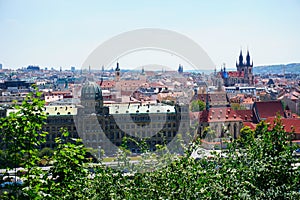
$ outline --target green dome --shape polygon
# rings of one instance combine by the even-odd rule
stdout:
[[[83,86],[81,92],[81,101],[89,100],[93,100],[97,101],[101,100],[101,101],[103,100],[102,91],[99,85],[94,82],[88,81]]]

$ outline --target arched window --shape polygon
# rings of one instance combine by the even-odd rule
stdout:
[[[234,139],[238,138],[237,137],[237,124],[234,124]]]

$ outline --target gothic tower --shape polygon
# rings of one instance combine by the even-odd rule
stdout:
[[[251,65],[249,50],[247,52],[246,58],[246,62],[243,61],[242,49],[240,52],[239,60],[240,61],[236,62],[237,71],[244,75],[244,83],[246,83],[250,85],[253,85],[254,81],[253,80],[253,60]]]
[[[117,81],[117,83],[120,79],[120,71],[119,64],[117,61],[117,65],[115,71],[115,81]]]

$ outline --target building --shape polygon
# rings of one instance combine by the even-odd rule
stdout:
[[[237,71],[226,71],[225,65],[224,67],[219,74],[222,78],[225,86],[233,86],[236,84],[243,84],[252,85],[254,84],[253,67],[253,61],[251,62],[249,51],[247,51],[246,60],[244,63],[244,57],[243,59],[242,49],[240,52],[239,60],[236,64]]]
[[[293,139],[294,141],[295,142],[300,143],[300,118],[285,118],[281,119],[281,120],[283,127],[283,129],[288,133],[293,133],[294,135]],[[270,124],[270,128],[273,128],[271,127],[275,126],[275,117],[270,117],[266,119],[266,122]]]
[[[275,117],[278,115],[282,116],[280,117],[285,117],[285,114],[283,106],[281,102],[282,101],[268,101],[264,102],[255,102],[253,106],[253,110],[254,122],[258,123],[263,120],[265,120],[270,117]]]
[[[100,148],[105,150],[106,155],[111,155],[116,153],[124,138],[128,138],[127,143],[128,148],[131,152],[138,153],[142,150],[133,140],[139,141],[143,138],[151,151],[156,151],[156,144],[169,144],[178,133],[185,134],[189,131],[189,123],[188,106],[172,106],[161,104],[149,105],[151,104],[113,104],[108,107],[103,104],[103,100],[102,91],[99,85],[93,82],[87,82],[83,87],[81,93],[81,105],[77,106],[48,106],[44,109],[48,116],[47,123],[42,129],[48,132],[46,144],[42,147],[49,147],[53,148],[55,145],[54,139],[61,136],[61,128],[66,127],[72,137],[79,137],[83,140],[86,147],[96,149]]]
[[[231,108],[225,107],[221,107],[219,108],[211,108],[211,109],[200,112],[199,116],[199,120],[198,135],[202,135],[202,133],[205,129],[206,127],[210,127],[216,134],[215,138],[228,137],[230,136],[235,139],[240,135],[240,130],[243,126],[243,121],[241,117]],[[225,130],[226,130],[228,135],[226,135]]]

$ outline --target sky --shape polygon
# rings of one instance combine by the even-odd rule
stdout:
[[[187,0],[183,1],[173,0],[123,0],[99,1],[53,0],[49,1],[43,0],[0,0],[0,62],[4,68],[21,68],[30,65],[38,65],[42,67],[70,69],[71,65],[80,68],[90,54],[96,48],[104,42],[117,35],[129,31],[144,28],[154,28],[171,30],[187,36],[203,48],[218,69],[224,62],[228,68],[234,68],[241,49],[245,52],[249,50],[255,66],[262,65],[300,62],[300,55],[299,51],[300,43],[300,0],[257,0],[249,1],[237,0],[215,1]],[[179,62],[188,68],[188,64],[181,59],[164,52],[147,51],[138,52],[122,57],[119,61],[121,68],[135,68],[142,65],[153,64],[167,65],[177,70]]]

